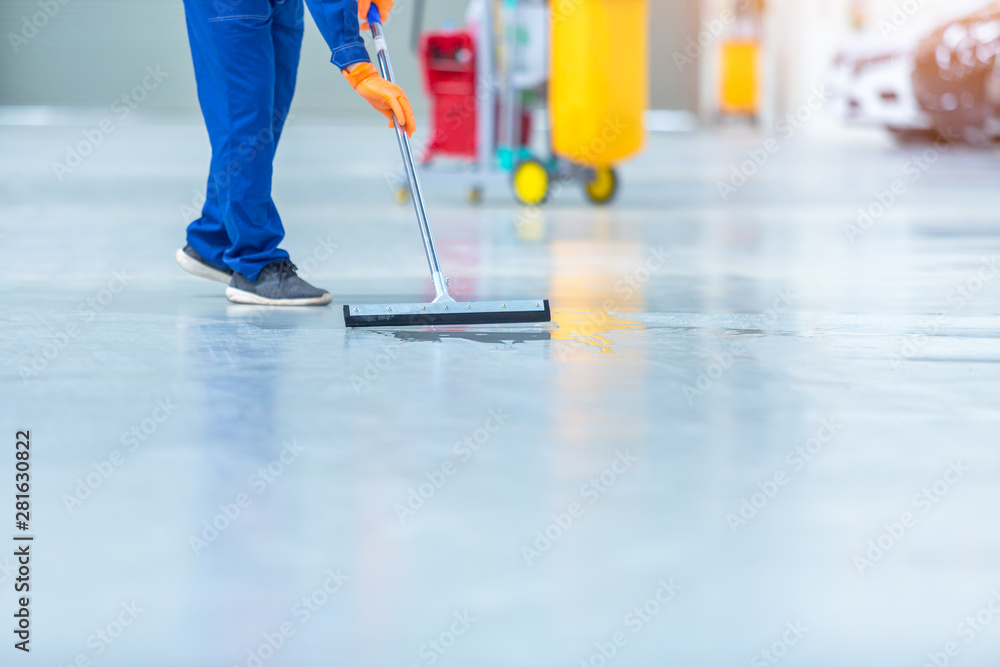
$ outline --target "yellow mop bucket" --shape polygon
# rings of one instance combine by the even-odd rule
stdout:
[[[727,114],[755,116],[758,112],[759,99],[758,64],[760,52],[758,44],[754,40],[732,39],[721,43],[721,86],[720,103],[721,111]]]
[[[552,141],[555,154],[582,165],[598,168],[609,167],[633,155],[642,148],[645,138],[643,115],[648,105],[648,0],[551,0],[551,44],[549,102]]]

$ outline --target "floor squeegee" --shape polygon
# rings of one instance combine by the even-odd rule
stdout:
[[[432,303],[350,304],[344,306],[345,325],[349,327],[399,326],[414,325],[463,325],[470,324],[548,322],[551,318],[549,303],[546,299],[524,299],[504,301],[483,301],[461,302],[452,298],[448,292],[446,280],[443,276],[428,221],[408,135],[394,118],[395,131],[408,181],[412,201],[422,237],[436,295]],[[391,82],[395,82],[378,7],[373,2],[367,15],[377,53],[378,66],[382,77]]]

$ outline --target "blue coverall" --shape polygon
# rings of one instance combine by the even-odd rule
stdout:
[[[303,0],[184,0],[187,27],[197,84],[198,97],[211,143],[212,157],[202,216],[189,225],[186,241],[208,262],[219,267],[227,266],[254,282],[265,265],[289,257],[279,246],[284,236],[283,225],[271,197],[272,161],[293,96],[304,28]],[[371,61],[359,32],[358,0],[306,0],[313,18],[332,51],[332,63],[342,69],[354,63]]]

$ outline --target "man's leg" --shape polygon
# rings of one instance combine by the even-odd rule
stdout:
[[[243,0],[239,2],[184,0],[198,87],[199,98],[212,146],[213,159],[203,217],[193,225],[195,233],[189,236],[189,242],[209,263],[216,259],[224,230],[229,244],[222,255],[223,263],[253,281],[264,266],[289,257],[278,247],[284,236],[282,224],[270,196],[275,134],[274,129],[275,54],[272,33],[272,5],[270,0]]]
[[[283,127],[288,117],[294,93],[304,30],[304,7],[303,0],[273,0],[274,4],[271,22],[271,35],[275,64],[275,71],[273,97],[272,134],[269,138],[270,157],[272,161],[278,145]],[[268,217],[276,222],[277,227],[281,228],[281,220],[273,201],[269,196],[268,205]]]
[[[222,254],[232,245],[223,220],[223,211],[219,200],[216,176],[224,167],[220,163],[220,152],[215,150],[216,141],[212,141],[212,156],[201,217],[193,221],[187,228],[187,242],[205,261],[216,267],[226,267]],[[185,3],[187,28],[197,84],[200,105],[206,124],[210,131],[210,141],[213,135],[212,129],[221,127],[224,122],[220,113],[220,105],[213,99],[212,86],[213,49],[206,42],[206,38],[200,24],[206,20],[202,7],[190,7]]]
[[[275,60],[274,117],[274,148],[276,149],[284,124],[287,119],[295,89],[304,28],[304,7],[303,0],[276,0],[272,22],[272,38]]]

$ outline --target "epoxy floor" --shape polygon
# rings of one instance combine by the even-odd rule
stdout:
[[[227,304],[221,286],[182,274],[172,258],[207,168],[207,139],[193,121],[120,127],[60,183],[51,167],[88,127],[0,127],[0,233],[3,438],[0,493],[11,515],[14,430],[30,428],[33,446],[33,647],[28,657],[5,645],[3,664],[128,666],[418,666],[903,665],[993,666],[1000,651],[1000,367],[997,260],[1000,243],[1000,161],[997,152],[896,146],[877,133],[816,126],[787,141],[724,203],[717,189],[762,141],[747,130],[652,136],[645,155],[622,167],[622,196],[611,208],[591,208],[571,186],[541,210],[521,210],[501,188],[471,208],[461,188],[429,182],[428,201],[447,273],[466,298],[548,296],[555,310],[552,326],[345,331],[340,309],[266,310]],[[286,246],[307,277],[334,292],[336,302],[424,298],[428,292],[425,263],[410,209],[394,204],[386,180],[397,164],[392,135],[371,125],[343,127],[298,121],[290,125],[279,152],[275,196],[289,232]],[[13,610],[13,557],[0,557],[3,609]],[[859,206],[877,214],[859,226]]]

